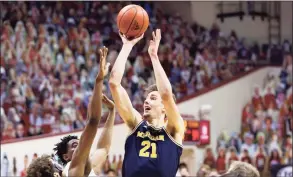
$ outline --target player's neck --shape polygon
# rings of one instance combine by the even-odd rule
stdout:
[[[149,119],[147,120],[148,124],[149,124],[157,128],[160,128],[164,126],[165,124],[164,119]]]

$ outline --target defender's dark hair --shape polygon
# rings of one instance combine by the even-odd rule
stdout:
[[[179,165],[179,169],[184,168],[188,169],[187,164],[185,163],[180,163]]]
[[[154,85],[156,84],[152,85],[146,88],[145,91],[145,95],[147,95],[152,92],[154,91],[158,91],[158,89],[156,85]],[[174,94],[172,94],[174,100],[176,103],[176,98]]]
[[[110,169],[106,171],[107,176],[110,172],[113,172],[116,176],[117,174],[115,170],[110,168]]]
[[[27,170],[27,177],[45,177],[43,176],[50,177],[54,177],[54,170],[53,165],[49,158],[51,157],[48,155],[43,155],[43,156],[36,158],[38,159],[33,160],[31,164],[29,166]]]
[[[53,150],[56,151],[56,154],[64,165],[68,162],[63,158],[63,155],[67,153],[68,148],[67,144],[68,146],[68,142],[74,139],[77,139],[78,141],[78,137],[76,136],[69,135],[64,137],[63,137],[59,143],[55,144],[55,146]]]

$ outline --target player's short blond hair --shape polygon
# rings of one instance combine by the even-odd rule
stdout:
[[[228,170],[228,171],[223,177],[229,176],[240,177],[260,177],[260,175],[258,171],[255,167],[248,163],[239,161],[233,161]]]
[[[145,89],[145,97],[150,93],[154,91],[158,91],[158,89],[156,85],[154,84],[152,85],[151,85]],[[176,97],[173,93],[172,96],[175,102],[176,102]]]

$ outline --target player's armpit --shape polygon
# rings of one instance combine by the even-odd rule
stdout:
[[[179,138],[181,142],[177,142],[181,144],[182,142],[181,140],[183,139],[185,128],[183,119],[181,116],[177,106],[172,96],[172,94],[169,95],[171,96],[166,95],[162,97],[163,102],[168,120],[167,126],[167,130],[168,130],[170,134],[175,134],[180,136],[183,138]],[[177,138],[174,140],[176,140]]]
[[[131,130],[135,128],[136,126],[141,120],[142,119],[140,113],[133,108],[131,101],[125,89],[119,84],[111,83],[110,81],[110,88],[113,99],[117,110],[119,114],[124,121]]]

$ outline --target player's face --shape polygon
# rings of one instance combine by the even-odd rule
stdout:
[[[161,118],[159,117],[163,114],[165,114],[164,105],[163,105],[161,97],[158,91],[153,91],[148,94],[145,101],[144,102],[144,112],[143,116],[146,118],[150,118],[148,117],[155,118]]]
[[[79,142],[79,140],[75,139],[73,139],[69,141],[67,146],[68,146],[67,154],[66,154],[64,159],[68,161],[71,161],[73,153],[74,153],[75,149],[76,149]]]

